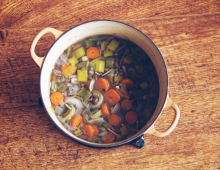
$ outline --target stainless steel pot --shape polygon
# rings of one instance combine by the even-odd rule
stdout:
[[[93,21],[84,23],[72,28],[64,33],[60,31],[53,28],[46,28],[39,32],[33,41],[30,49],[31,55],[33,59],[41,69],[40,82],[40,88],[42,101],[47,112],[50,117],[60,130],[68,136],[76,141],[89,146],[101,148],[105,148],[117,146],[122,145],[127,143],[131,143],[139,148],[144,146],[143,134],[148,133],[154,135],[158,137],[162,137],[166,136],[173,131],[177,124],[180,117],[180,112],[178,107],[168,96],[168,89],[169,85],[168,80],[168,73],[166,65],[164,59],[162,55],[157,47],[150,38],[139,30],[127,24],[115,21],[102,20],[100,21]],[[150,120],[146,124],[139,132],[132,136],[122,141],[116,142],[109,144],[98,144],[89,142],[81,139],[77,137],[72,134],[60,123],[51,107],[50,96],[50,89],[49,84],[50,78],[50,74],[54,66],[56,61],[66,48],[75,43],[88,37],[102,34],[107,34],[114,35],[119,38],[128,39],[135,43],[143,49],[148,55],[151,59],[156,69],[158,75],[159,81],[159,97],[157,106]],[[166,131],[162,132],[155,130],[154,125],[156,121],[160,115],[163,109],[169,106],[175,109],[175,117],[170,127]],[[35,53],[35,48],[37,43],[42,36],[47,33],[53,33],[56,40],[50,49],[45,57],[38,57]]]

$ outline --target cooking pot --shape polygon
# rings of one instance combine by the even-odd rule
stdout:
[[[178,107],[168,96],[168,73],[166,65],[163,57],[161,53],[157,47],[154,43],[149,37],[139,30],[127,24],[121,22],[105,20],[99,21],[92,21],[81,24],[76,26],[65,32],[60,31],[53,28],[46,28],[40,31],[34,39],[31,46],[30,52],[33,59],[36,63],[41,69],[40,80],[40,89],[42,101],[47,112],[49,116],[58,128],[68,136],[76,141],[77,141],[88,146],[103,148],[113,147],[125,144],[130,143],[139,148],[143,147],[145,142],[144,141],[143,134],[147,133],[154,135],[158,137],[162,137],[166,136],[173,131],[177,124],[180,117],[180,112]],[[142,48],[148,55],[151,59],[156,69],[158,75],[159,81],[159,96],[157,105],[155,110],[151,118],[146,124],[139,132],[132,136],[124,140],[108,144],[102,144],[92,143],[79,138],[75,136],[66,129],[60,122],[57,118],[52,108],[50,98],[50,88],[49,83],[50,79],[50,75],[54,66],[56,61],[66,48],[75,43],[88,37],[99,35],[103,35],[107,35],[106,34],[115,36],[123,39],[127,39],[133,42]],[[154,125],[156,121],[160,115],[163,109],[170,106],[175,110],[175,116],[173,121],[170,127],[166,131],[160,132],[154,129]],[[52,33],[55,37],[56,40],[49,50],[45,57],[38,57],[35,53],[35,48],[37,43],[42,36],[47,33]]]

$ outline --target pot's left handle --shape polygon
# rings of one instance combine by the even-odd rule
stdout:
[[[42,57],[38,57],[35,52],[35,48],[37,43],[41,37],[47,33],[52,33],[55,37],[56,40],[62,33],[63,35],[63,32],[53,28],[49,27],[47,27],[40,31],[34,39],[31,45],[30,52],[33,59],[40,68],[41,68],[43,61],[45,57],[46,56]]]

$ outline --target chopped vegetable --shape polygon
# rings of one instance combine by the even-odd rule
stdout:
[[[100,142],[100,138],[96,137],[98,136],[94,136],[90,138],[87,138],[88,141],[95,143],[99,143]]]
[[[55,82],[57,78],[57,76],[55,74],[53,75],[51,80]]]
[[[66,78],[70,75],[71,75],[71,73],[67,67],[66,69],[62,71],[63,76]]]
[[[52,94],[50,98],[52,103],[57,106],[58,104],[59,106],[61,102],[62,103],[64,98],[62,94],[60,92],[56,92]]]
[[[102,117],[102,111],[100,110],[99,109],[96,113],[90,116],[93,120],[94,119],[100,118],[101,115]]]
[[[108,41],[104,41],[102,42],[101,43],[101,50],[104,51],[105,51],[109,42]]]
[[[110,85],[108,80],[104,78],[98,78],[100,79],[96,80],[95,85],[94,83],[95,89],[96,89],[101,92],[106,91],[110,88]]]
[[[106,67],[109,68],[113,68],[114,66],[114,61],[115,59],[111,57],[109,58],[107,58],[106,63]]]
[[[137,119],[137,115],[134,111],[131,111],[127,112],[125,116],[125,121],[126,119],[127,123],[132,125],[132,124],[136,123]]]
[[[70,122],[70,125],[73,127],[78,127],[83,121],[83,117],[80,115],[75,115],[71,118]]]
[[[111,90],[106,91],[104,95],[106,99],[110,105],[114,105],[120,101],[120,95],[113,89],[109,89]]]
[[[107,132],[103,137],[102,135],[101,140],[105,143],[110,143],[114,141],[115,140],[115,136],[112,132],[108,131]]]
[[[123,77],[121,76],[114,76],[114,82],[119,82],[123,80]]]
[[[67,86],[63,83],[61,83],[57,88],[58,91],[63,92],[67,89]]]
[[[122,110],[123,109],[126,111],[130,110],[132,107],[132,101],[127,99],[124,99],[121,103]]]
[[[72,75],[73,74],[76,72],[77,68],[74,64],[74,67],[73,65],[69,65],[71,66],[68,66],[68,69]]]
[[[91,67],[92,66],[94,66],[101,60],[98,58],[95,59],[90,62]]]
[[[88,78],[88,74],[87,70],[77,70],[77,81],[87,82]]]
[[[74,45],[72,49],[73,49],[73,51],[77,50],[78,48],[82,47],[82,43],[78,43]]]
[[[99,52],[98,48],[94,47],[91,47],[87,49],[86,54],[88,58],[93,59],[97,58],[99,56]]]
[[[63,64],[61,68],[62,71],[66,69],[70,64],[68,61],[67,63]]]
[[[83,97],[88,93],[88,90],[83,87],[77,94],[78,96]]]
[[[110,124],[106,122],[106,123],[103,124],[103,127],[106,129],[110,129],[111,127],[111,125]]]
[[[80,59],[83,61],[88,61],[90,59],[86,56],[84,56]]]
[[[93,44],[93,43],[90,39],[86,39],[85,42],[85,47],[88,48],[92,46]]]
[[[109,107],[107,103],[103,103],[101,107],[101,112],[102,110],[103,115],[108,116],[110,115],[110,111]]]
[[[81,56],[85,56],[85,52],[84,47],[82,47],[78,48],[78,49],[74,51],[74,55],[78,58],[83,57]]]
[[[111,51],[104,51],[104,57],[106,57],[113,56],[113,52]]]
[[[80,128],[79,128],[73,133],[77,136],[79,136],[83,134]]]
[[[118,47],[120,43],[116,40],[114,38],[109,44],[107,47],[108,49],[114,52]]]
[[[82,129],[87,136],[88,137],[90,138],[94,136],[95,131],[92,125],[86,124],[88,125],[84,125],[82,128]]]
[[[97,136],[99,133],[99,129],[96,125],[92,125],[94,130],[95,130],[94,135],[95,136]]]
[[[104,73],[105,67],[105,61],[98,61],[96,64],[96,66],[95,71]]]
[[[74,65],[78,63],[78,59],[74,56],[70,58],[69,57],[68,62],[72,65]]]
[[[71,104],[69,104],[69,105],[71,109],[68,109],[67,112],[61,115],[63,119],[64,118],[65,120],[69,120],[72,116],[73,118],[74,113],[75,115],[76,108]],[[73,125],[73,127],[74,127],[74,126]]]
[[[130,56],[128,56],[124,58],[123,61],[128,64],[130,64],[135,60]]]
[[[144,91],[148,86],[148,84],[145,80],[144,82],[140,84],[140,86]]]
[[[93,95],[93,96],[98,97],[98,102],[95,103],[97,104],[91,105],[90,104],[90,108],[95,109],[100,107],[104,100],[102,93],[98,92],[100,91],[94,90],[92,91]]]
[[[67,58],[69,58],[72,50],[71,46],[70,45],[67,49],[67,55],[66,53]]]
[[[126,126],[122,126],[120,129],[120,132],[122,136],[124,136],[128,134],[128,130]]]
[[[51,83],[51,88],[50,88],[52,92],[56,92],[57,90],[58,85],[53,81]]]
[[[108,121],[110,125],[117,126],[120,122],[120,117],[119,116],[115,114],[111,114],[109,117]]]
[[[126,89],[129,90],[133,88],[134,86],[134,84],[132,80],[130,79],[125,79],[121,81],[120,84],[122,85],[126,85]]]
[[[87,65],[87,61],[83,61],[85,62],[79,62],[81,63],[77,64],[77,68],[80,69],[83,67],[86,67]]]

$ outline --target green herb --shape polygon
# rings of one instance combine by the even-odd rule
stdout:
[[[76,109],[72,104],[68,104],[68,107],[69,105],[71,109],[68,109],[66,113],[62,114],[62,116],[65,120],[69,120],[75,113]]]

